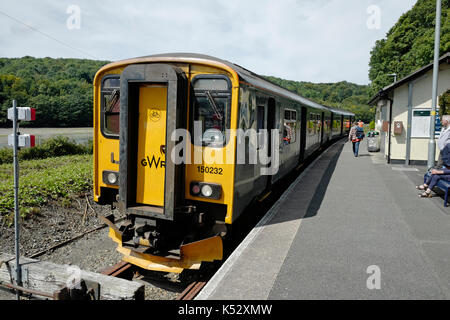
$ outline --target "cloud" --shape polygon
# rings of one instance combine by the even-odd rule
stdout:
[[[295,80],[318,82],[332,82],[344,80],[360,83],[368,83],[368,63],[371,50],[377,40],[382,38],[404,12],[411,8],[415,0],[392,1],[388,0],[313,0],[247,1],[229,0],[211,1],[206,0],[126,1],[113,0],[109,1],[68,0],[56,1],[44,0],[39,2],[18,0],[0,8],[4,12],[69,45],[65,46],[1,15],[0,22],[0,41],[9,45],[0,47],[0,56],[14,57],[27,55],[38,56],[92,58],[115,60],[166,52],[193,52],[209,54],[240,64],[257,73]],[[69,16],[66,12],[68,5],[78,5],[81,11],[81,29],[69,30],[66,25]],[[371,5],[377,5],[381,11],[381,28],[374,30],[367,29],[367,8]]]

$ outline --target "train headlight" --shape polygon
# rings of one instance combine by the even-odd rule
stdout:
[[[118,186],[119,184],[119,173],[114,171],[103,171],[102,177],[103,175],[103,181],[105,184]]]
[[[213,195],[213,190],[211,186],[209,185],[205,185],[201,188],[201,192],[204,197],[211,197],[212,193]]]
[[[217,184],[206,183],[200,182],[191,182],[190,191],[191,189],[191,195],[198,197],[206,198],[211,199],[218,200],[221,198],[222,194],[222,189],[221,185]]]
[[[109,173],[107,177],[108,182],[111,184],[116,184],[118,179],[116,178],[118,178],[115,173]]]

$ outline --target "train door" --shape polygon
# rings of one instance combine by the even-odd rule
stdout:
[[[324,137],[325,129],[325,114],[323,111],[321,114],[321,122],[320,129],[321,127],[320,138],[320,143],[323,144],[325,143]]]
[[[136,203],[162,207],[164,203],[165,167],[166,159],[165,151],[166,139],[167,103],[167,85],[151,84],[142,84],[139,88],[139,105],[137,147],[137,176]]]
[[[272,142],[272,130],[277,128],[276,123],[276,103],[274,98],[269,98],[267,112],[267,119],[268,141],[267,140],[268,147],[268,157],[272,159],[273,152],[279,152],[279,150],[271,150],[273,149]],[[272,177],[270,174],[268,177],[267,175],[267,180],[266,189],[269,190],[271,186],[272,182]],[[269,162],[268,167],[272,166]]]
[[[306,142],[307,128],[306,130],[307,124],[307,108],[302,106],[301,111],[301,117],[300,122],[301,120],[300,140],[300,153],[299,162],[303,162],[305,158]]]
[[[120,150],[120,162],[119,195],[120,201],[127,213],[140,216],[173,220],[175,210],[182,206],[184,192],[173,192],[173,190],[184,190],[184,166],[176,164],[166,155],[171,155],[177,142],[171,139],[171,134],[177,129],[186,127],[186,108],[187,96],[186,92],[187,82],[186,77],[182,70],[166,64],[141,64],[127,66],[121,76]]]

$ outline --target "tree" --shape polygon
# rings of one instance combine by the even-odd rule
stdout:
[[[440,113],[442,115],[450,115],[450,89],[449,89],[439,97],[439,101]]]
[[[396,72],[399,80],[404,77],[433,61],[436,8],[436,0],[418,0],[412,9],[402,15],[398,21],[390,30],[387,34],[386,38],[376,42],[374,47],[371,52],[369,78],[371,81],[371,96],[384,87],[392,83],[392,78],[387,75]],[[440,53],[442,55],[450,50],[450,0],[442,0],[442,19]]]
[[[0,58],[0,127],[10,126],[11,122],[6,120],[7,109],[11,107],[11,101],[15,98],[20,106],[36,107],[37,117],[35,122],[21,124],[32,126],[50,126],[54,127],[65,126],[92,126],[93,92],[92,85],[95,74],[108,61],[100,61],[73,59],[60,59],[44,58],[40,59],[27,56],[22,58]]]

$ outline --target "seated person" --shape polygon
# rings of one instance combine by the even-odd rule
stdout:
[[[446,169],[450,167],[450,144],[447,144],[442,152],[442,160],[445,166],[441,169],[432,169],[431,174],[425,183],[425,184],[416,187],[416,188],[425,192],[419,195],[419,197],[424,198],[432,198],[432,190],[441,179],[446,181],[450,181],[450,169]]]

